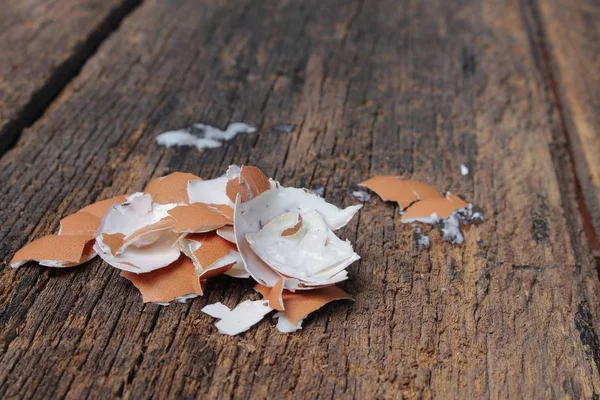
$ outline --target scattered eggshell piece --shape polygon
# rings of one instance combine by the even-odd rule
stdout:
[[[17,268],[29,261],[36,261],[43,265],[60,268],[76,266],[88,260],[89,254],[86,254],[86,246],[90,240],[89,235],[48,235],[35,240],[29,243],[16,252],[10,262],[11,268]],[[87,250],[89,253],[89,246]]]
[[[180,298],[189,298],[198,296],[203,294],[203,288],[199,277],[196,275],[194,266],[190,259],[185,256],[181,256],[178,260],[163,268],[151,272],[139,274],[126,271],[121,271],[121,275],[132,282],[141,293],[143,298],[143,303],[154,302],[168,302]]]
[[[264,300],[250,301],[252,300],[246,300],[241,303],[231,310],[225,310],[226,307],[219,303],[203,307],[202,311],[216,318],[220,318],[220,321],[215,324],[220,333],[233,336],[246,331],[254,325],[262,320],[264,316],[274,309],[268,306],[268,302]]]
[[[213,206],[201,203],[193,203],[188,205],[178,206],[172,209],[168,212],[175,220],[173,227],[174,232],[183,233],[195,233],[212,231],[232,223],[232,219],[227,215],[218,206]]]
[[[283,312],[277,312],[273,317],[278,319],[276,326],[279,332],[284,333],[292,333],[298,330],[302,329],[302,324],[303,320],[299,320],[297,324],[292,324],[287,318]]]
[[[221,319],[225,317],[231,310],[226,306],[223,304],[219,302],[216,303],[207,305],[201,309],[201,311],[211,316],[212,317]]]
[[[283,302],[285,306],[285,310],[283,312],[290,323],[296,325],[307,316],[311,313],[319,309],[328,303],[335,300],[347,299],[352,300],[350,295],[336,286],[331,286],[308,291],[301,291],[293,292],[285,290],[282,295]],[[259,284],[254,287],[265,299],[269,298],[272,288]]]
[[[450,217],[454,211],[467,207],[468,203],[453,194],[449,194],[444,197],[419,201],[408,208],[402,217],[402,222],[408,223],[416,221],[430,223],[432,218],[444,219]]]
[[[375,192],[385,201],[394,201],[398,203],[401,209],[404,209],[416,201],[443,197],[434,187],[417,181],[409,180],[404,180],[396,176],[387,176],[379,175],[373,177],[366,181],[359,183],[359,186],[366,187]]]
[[[282,312],[285,308],[283,301],[282,295],[284,290],[284,286],[285,278],[281,278],[277,283],[270,291],[267,299],[269,302],[269,306],[274,309]]]
[[[154,202],[160,204],[182,203],[187,204],[190,202],[188,194],[188,183],[197,181],[201,182],[201,178],[191,173],[175,172],[165,176],[154,179],[148,184],[144,190],[144,193],[151,195]]]

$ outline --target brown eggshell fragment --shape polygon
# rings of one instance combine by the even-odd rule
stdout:
[[[175,207],[167,212],[176,220],[173,226],[173,232],[183,233],[208,232],[233,223],[232,219],[227,215],[221,211],[220,207],[201,203],[193,203],[189,205]]]
[[[121,233],[116,233],[112,234],[102,233],[102,242],[110,248],[112,255],[116,255],[119,250],[123,245],[125,241],[125,236]]]
[[[258,168],[249,166],[242,166],[239,177],[230,180],[227,184],[226,189],[226,193],[230,200],[235,203],[237,194],[240,194],[241,201],[245,202],[270,189],[270,185],[268,177]]]
[[[90,240],[94,238],[97,230],[101,222],[102,219],[90,213],[81,211],[64,218],[60,221],[59,235],[76,235],[87,236]]]
[[[194,253],[194,254],[198,261],[204,268],[208,268],[217,261],[227,255],[231,251],[237,251],[237,247],[232,243],[224,239],[213,232],[208,233],[200,233],[188,235],[185,239],[197,241],[201,243],[201,246]]]
[[[417,181],[409,180],[404,180],[396,176],[388,176],[378,175],[358,184],[375,192],[385,201],[396,201],[403,210],[414,202],[419,200],[423,200],[435,198],[441,198],[442,196],[434,187]]]
[[[122,195],[107,199],[92,204],[85,207],[78,211],[79,214],[85,212],[94,215],[101,220],[108,211],[112,205],[122,203],[127,200],[127,196]]]
[[[132,282],[142,295],[144,303],[153,302],[168,302],[180,297],[190,294],[196,294],[200,296],[203,294],[203,286],[200,279],[195,273],[195,268],[191,260],[182,255],[179,259],[166,267],[146,273],[138,274],[126,271],[121,271],[121,275]]]
[[[284,290],[282,295],[283,303],[285,307],[284,313],[290,322],[295,325],[311,313],[319,309],[331,301],[343,299],[352,299],[350,295],[336,286],[331,286],[313,290],[292,292]],[[264,298],[269,299],[273,289],[259,284],[254,287]]]
[[[87,261],[89,254],[89,247],[86,246],[90,240],[88,235],[48,235],[33,241],[17,251],[10,262],[10,264],[14,269],[28,261],[49,261],[65,264],[61,267],[67,267],[74,266]]]
[[[274,309],[280,311],[284,311],[285,307],[283,300],[284,287],[285,279],[282,279],[278,281],[276,285],[271,289],[266,299],[269,300],[269,306]]]
[[[234,266],[234,262],[220,267],[210,269],[203,272],[199,274],[200,278],[205,281],[210,278],[216,277],[216,276],[224,274],[230,270]]]
[[[291,236],[297,233],[302,226],[302,217],[300,213],[297,213],[298,217],[297,222],[293,226],[282,231],[281,236]]]
[[[175,172],[164,177],[154,179],[148,184],[144,190],[144,193],[151,194],[154,202],[160,204],[182,203],[187,204],[189,203],[188,191],[187,190],[189,181],[194,180],[202,180],[197,176],[190,173]]]
[[[452,194],[448,194],[446,197],[424,200],[417,202],[408,208],[402,218],[402,222],[409,222],[416,219],[423,218],[428,218],[435,213],[438,218],[443,219],[450,217],[454,211],[467,207],[468,205],[465,201]]]

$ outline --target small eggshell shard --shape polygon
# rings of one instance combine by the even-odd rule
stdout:
[[[431,221],[436,219],[442,219],[450,217],[454,211],[467,207],[468,203],[453,194],[449,194],[444,197],[419,201],[408,208],[402,217],[402,222],[406,223],[413,222],[419,222],[432,223]]]
[[[144,303],[154,302],[155,303],[167,303],[174,300],[183,301],[203,294],[203,288],[200,278],[196,275],[194,266],[190,259],[182,255],[179,259],[165,267],[151,272],[140,274],[125,271],[121,271],[121,275],[132,282],[137,289],[141,292]]]
[[[303,291],[291,292],[287,290],[283,292],[282,296],[285,307],[284,314],[291,324],[295,325],[305,318],[311,313],[319,309],[331,301],[345,299],[352,300],[350,295],[336,286],[328,286],[328,287],[307,291]],[[254,287],[264,298],[268,298],[272,289],[260,284]]]
[[[367,188],[375,192],[385,201],[393,201],[397,202],[401,209],[405,209],[413,203],[417,201],[443,197],[434,187],[417,181],[409,180],[404,180],[396,176],[387,176],[379,175],[373,177],[366,181],[359,183],[359,185]]]
[[[174,232],[183,233],[198,233],[212,231],[232,223],[232,219],[225,210],[216,206],[200,203],[193,203],[188,205],[178,206],[168,211],[169,215],[176,219],[173,228]]]
[[[284,289],[285,278],[281,278],[277,283],[270,291],[268,297],[266,298],[269,302],[269,306],[274,309],[282,312],[285,308],[282,296]]]
[[[231,310],[219,303],[211,305],[205,306],[201,311],[221,320],[215,324],[220,333],[233,336],[246,331],[261,320],[270,312],[274,310],[268,306],[268,302],[263,300],[252,301],[247,299],[241,303]]]
[[[276,326],[279,332],[284,333],[292,333],[298,330],[302,329],[302,324],[303,320],[299,320],[297,324],[292,324],[287,318],[283,312],[277,312],[273,317],[278,319]]]
[[[362,203],[363,203],[367,202],[371,200],[371,195],[367,192],[363,190],[355,190],[351,192],[352,197],[353,197]]]
[[[154,202],[160,204],[166,204],[179,203],[188,204],[190,201],[188,194],[188,183],[197,181],[202,182],[200,178],[194,174],[178,172],[175,172],[166,176],[154,179],[148,184],[144,190],[144,193],[151,195]]]
[[[221,319],[225,317],[231,310],[226,306],[219,302],[216,303],[207,305],[201,309],[201,311],[211,316],[212,317]]]
[[[184,146],[195,147],[199,150],[206,148],[216,148],[221,147],[223,142],[232,139],[239,133],[254,133],[257,129],[247,124],[246,123],[230,123],[225,131],[209,125],[200,123],[193,124],[191,128],[165,132],[156,137],[157,143],[168,148],[175,146],[179,147]],[[202,136],[197,136],[191,131],[198,131]]]
[[[242,166],[238,176],[229,180],[226,186],[226,194],[232,202],[235,202],[238,194],[241,196],[241,201],[245,202],[257,196],[271,188],[271,183],[268,177],[259,169],[255,167],[246,166]]]
[[[10,262],[11,268],[17,268],[29,261],[37,261],[42,265],[60,268],[75,266],[87,261],[90,257],[89,250],[86,246],[90,240],[89,235],[48,235],[35,240],[29,243],[16,252]]]
[[[252,250],[269,266],[281,275],[316,284],[328,284],[327,278],[346,268],[349,264],[359,259],[349,242],[339,239],[327,225],[321,214],[317,211],[312,211],[301,215],[302,225],[295,235],[283,236],[282,232],[301,218],[297,212],[283,214],[273,219],[262,228],[259,232],[246,234],[246,238]],[[333,269],[330,275],[325,274]]]
[[[226,273],[233,268],[237,267],[232,276],[240,276],[239,270],[243,269],[243,263],[235,245],[229,242],[212,232],[209,233],[195,234],[188,235],[180,240],[182,250],[193,262],[196,267],[197,274],[205,279]]]
[[[417,227],[414,232],[413,235],[415,242],[418,251],[422,251],[425,248],[429,248],[431,243],[429,237],[423,233],[421,228]]]

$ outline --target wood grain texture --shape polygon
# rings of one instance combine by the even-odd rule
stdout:
[[[16,140],[22,129],[32,123],[43,111],[69,80],[77,73],[81,66],[102,41],[118,24],[125,15],[141,2],[139,0],[3,0],[0,9],[0,105],[0,155],[6,151]]]
[[[600,235],[600,50],[600,30],[598,22],[600,18],[600,5],[597,1],[583,0],[574,1],[558,0],[537,0],[536,10],[539,14],[540,22],[547,41],[548,58],[557,96],[561,105],[566,130],[573,149],[573,156],[586,203],[596,235],[594,249],[600,260],[600,246],[597,239]]]
[[[417,252],[412,227],[401,224],[396,207],[374,198],[340,234],[354,242],[362,260],[349,268],[351,279],[342,285],[357,301],[335,303],[309,317],[302,332],[281,336],[268,319],[241,337],[219,336],[211,318],[199,311],[205,304],[221,301],[230,306],[254,295],[251,283],[222,278],[210,280],[206,295],[187,304],[143,305],[134,287],[98,259],[81,268],[60,271],[30,266],[0,272],[0,397],[241,398],[594,398],[600,393],[599,286],[575,198],[565,142],[549,83],[535,59],[535,43],[518,1],[483,0],[431,1],[247,1],[148,0],[106,41],[48,113],[24,134],[16,147],[0,160],[0,180],[7,189],[0,197],[0,259],[7,261],[15,250],[33,238],[54,231],[60,218],[95,200],[141,189],[151,178],[178,170],[214,178],[231,163],[257,165],[287,186],[326,186],[325,198],[338,205],[351,205],[350,186],[380,172],[422,180],[467,198],[484,209],[488,221],[466,232],[466,243],[459,248],[442,243],[433,231],[431,249]],[[199,121],[225,126],[234,120],[254,123],[259,133],[239,136],[223,148],[200,153],[192,149],[162,149],[154,143],[155,134]],[[298,126],[293,133],[273,132],[272,125],[289,122]],[[469,167],[471,175],[460,175],[461,162]]]

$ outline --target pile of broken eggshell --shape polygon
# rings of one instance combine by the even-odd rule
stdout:
[[[341,209],[308,190],[282,186],[255,167],[231,165],[223,176],[206,181],[192,174],[176,172],[151,181],[143,192],[120,196],[92,204],[61,220],[58,232],[35,240],[16,252],[10,264],[15,269],[29,261],[36,261],[45,266],[61,268],[77,266],[99,256],[110,265],[121,270],[121,276],[132,282],[142,295],[143,301],[167,305],[172,301],[184,301],[204,294],[209,278],[224,274],[236,278],[252,278],[258,283],[255,288],[263,300],[245,300],[232,309],[220,303],[205,306],[202,311],[218,319],[216,326],[221,333],[234,335],[245,331],[276,310],[277,330],[288,333],[298,330],[307,316],[333,300],[352,298],[335,284],[348,278],[347,267],[359,258],[349,241],[340,239],[334,232],[347,224],[362,206],[356,205]],[[480,222],[481,214],[461,199],[448,193],[441,194],[429,185],[388,176],[377,176],[360,184],[376,192],[385,200],[397,201],[403,213],[402,221],[435,224],[440,228],[444,240],[461,243],[460,223]]]

